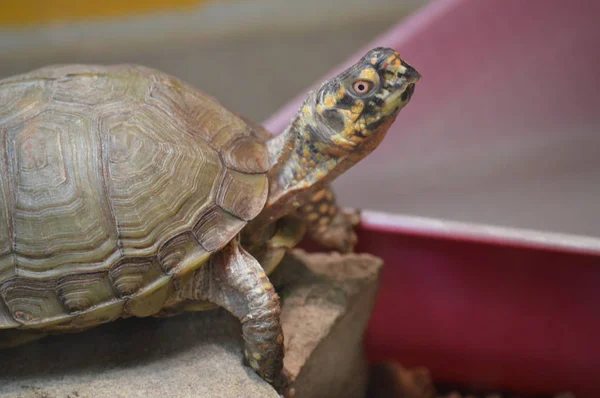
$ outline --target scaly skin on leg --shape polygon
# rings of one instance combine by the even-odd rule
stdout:
[[[241,320],[245,345],[245,356],[250,366],[263,378],[280,390],[284,384],[282,379],[283,357],[283,335],[279,317],[280,313],[279,298],[260,264],[240,246],[239,239],[235,239],[215,254],[207,264],[195,273],[190,290],[184,295],[193,300],[209,301],[224,308]]]
[[[326,186],[325,188],[316,192],[311,198],[311,202],[299,208],[298,212],[301,218],[305,220],[307,224],[307,232],[312,239],[326,248],[333,249],[344,253],[352,251],[357,241],[357,239],[354,229],[360,222],[360,212],[357,210],[349,213],[345,212],[337,206],[334,193],[330,186]]]

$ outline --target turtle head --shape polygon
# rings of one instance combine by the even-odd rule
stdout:
[[[318,134],[316,141],[320,141],[321,149],[332,154],[360,153],[364,156],[369,153],[377,146],[400,111],[410,100],[414,91],[415,83],[422,77],[415,69],[403,60],[395,50],[388,48],[376,48],[370,51],[355,64],[337,76],[327,81],[316,91],[312,113]]]
[[[332,181],[375,149],[384,137],[399,112],[411,99],[416,82],[420,79],[420,74],[400,57],[395,50],[388,48],[375,48],[362,57],[359,61],[338,75],[325,82],[316,90],[310,92],[296,116],[284,133],[270,141],[269,150],[272,159],[269,174],[271,181],[267,212],[270,218],[275,218],[278,213],[290,207],[288,203],[303,203],[299,195],[307,195]]]

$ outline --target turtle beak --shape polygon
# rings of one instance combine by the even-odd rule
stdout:
[[[404,76],[407,81],[409,84],[413,84],[417,82],[421,79],[421,74],[415,70],[412,66],[405,62],[402,62],[402,64],[405,68]]]

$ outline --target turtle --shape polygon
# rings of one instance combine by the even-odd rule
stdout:
[[[275,135],[182,80],[152,68],[131,64],[102,65],[82,64],[52,65],[0,80],[0,346],[4,348],[27,343],[47,335],[80,331],[125,317],[172,316],[183,312],[222,307],[241,321],[246,363],[266,381],[277,386],[281,379],[284,353],[279,298],[268,277],[288,251],[307,235],[324,247],[342,252],[352,251],[356,242],[355,227],[360,219],[360,212],[339,208],[331,184],[334,179],[373,151],[382,140],[401,109],[410,101],[420,74],[393,49],[381,47],[370,50],[353,65],[308,93],[298,112],[283,133]]]

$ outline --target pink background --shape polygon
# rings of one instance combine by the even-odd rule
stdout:
[[[437,0],[369,45],[394,47],[424,75],[412,100],[374,154],[336,181],[335,187],[344,205],[367,209],[360,233],[360,249],[382,256],[386,262],[378,303],[365,341],[372,361],[394,358],[407,365],[426,365],[439,380],[536,392],[570,390],[582,397],[600,397],[600,186],[600,3],[593,0]],[[280,133],[297,110],[303,93],[264,124],[271,130]],[[346,67],[367,51],[367,47],[348,59]]]

